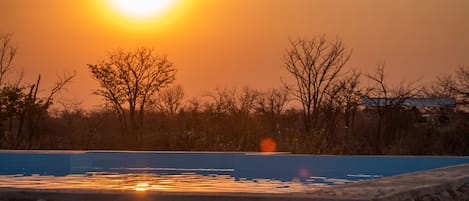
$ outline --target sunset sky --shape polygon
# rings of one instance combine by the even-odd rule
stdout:
[[[151,47],[160,53],[168,55],[178,70],[176,83],[182,85],[188,97],[199,96],[218,87],[247,86],[261,89],[281,86],[280,77],[288,77],[282,66],[282,58],[289,39],[300,37],[306,38],[325,33],[329,38],[339,37],[354,52],[347,68],[356,67],[365,73],[373,71],[377,63],[385,61],[388,78],[395,82],[405,79],[427,82],[444,73],[451,73],[461,64],[469,65],[469,1],[465,0],[249,0],[174,0],[157,14],[147,17],[133,16],[111,5],[108,0],[0,0],[0,33],[14,33],[13,38],[19,49],[15,64],[17,70],[25,70],[24,81],[32,83],[39,73],[44,78],[43,93],[64,72],[77,71],[77,77],[61,96],[64,101],[82,101],[84,108],[100,104],[100,98],[91,94],[99,85],[92,78],[85,64],[95,64],[105,57],[108,51],[117,48],[132,49],[140,46]]]

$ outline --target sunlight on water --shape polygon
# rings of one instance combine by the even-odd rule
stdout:
[[[139,183],[138,185],[137,183],[135,190],[138,191],[146,191],[148,189],[149,185],[148,183]]]
[[[210,175],[202,175],[194,173],[184,173],[176,175],[154,174],[124,174],[100,172],[91,172],[83,174],[73,174],[65,176],[47,176],[34,174],[30,176],[18,175],[0,175],[0,187],[38,189],[50,189],[97,190],[142,191],[171,192],[238,192],[261,193],[287,193],[309,191],[318,189],[328,187],[328,184],[340,184],[351,183],[353,181],[320,177],[310,177],[302,182],[298,179],[288,182],[270,179],[236,179],[229,175],[220,175],[216,174]],[[316,182],[321,181],[321,183]]]

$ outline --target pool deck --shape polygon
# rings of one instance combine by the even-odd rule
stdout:
[[[146,201],[154,200],[163,201],[203,201],[207,200],[246,201],[254,200],[259,201],[285,201],[289,200],[294,201],[362,201],[369,200],[382,201],[445,200],[469,200],[469,163],[453,166],[430,170],[393,176],[327,188],[301,193],[277,194],[233,193],[178,193],[156,192],[90,191],[68,190],[40,190],[5,188],[0,188],[0,201],[103,201],[107,200],[120,201],[135,201],[133,200]]]

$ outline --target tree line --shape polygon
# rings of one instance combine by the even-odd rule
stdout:
[[[48,110],[52,103],[56,94],[68,83],[73,79],[76,73],[64,73],[49,90],[49,94],[45,97],[38,97],[38,92],[41,81],[41,75],[39,75],[35,83],[29,84],[22,83],[22,72],[16,80],[8,81],[7,76],[14,68],[13,62],[16,55],[17,49],[12,43],[12,34],[0,34],[0,122],[1,120],[0,129],[1,132],[0,137],[1,147],[9,148],[28,149],[33,148],[33,141],[40,141],[42,132],[38,129],[48,114]]]
[[[174,83],[177,70],[166,55],[160,55],[150,48],[142,47],[131,50],[113,49],[105,59],[95,64],[88,64],[89,73],[98,81],[99,85],[94,93],[102,97],[105,103],[100,110],[88,111],[77,105],[64,104],[63,110],[51,111],[49,106],[54,103],[54,95],[73,79],[74,74],[66,74],[60,78],[48,97],[36,97],[41,77],[33,84],[21,84],[21,79],[6,83],[5,76],[11,71],[16,49],[11,43],[11,35],[5,34],[1,36],[0,84],[1,88],[1,122],[0,147],[10,149],[101,149],[219,151],[259,151],[263,140],[267,139],[275,143],[276,151],[322,154],[438,154],[467,155],[469,151],[469,115],[467,106],[469,98],[469,67],[461,66],[453,74],[437,77],[433,83],[424,87],[417,82],[402,82],[396,86],[390,85],[385,74],[385,64],[378,64],[374,73],[364,73],[346,67],[353,54],[339,38],[331,40],[323,35],[305,39],[291,39],[283,57],[283,67],[288,73],[288,77],[281,79],[281,87],[260,90],[248,87],[236,88],[216,88],[201,97],[185,98],[183,87]],[[419,97],[443,97],[454,98],[458,104],[453,107],[420,109],[391,105],[371,108],[362,106],[361,102],[364,97],[394,98],[403,99]],[[422,115],[427,113],[445,115],[451,121],[435,122],[425,121]]]

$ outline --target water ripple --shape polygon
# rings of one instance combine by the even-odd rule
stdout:
[[[129,174],[102,172],[88,172],[84,174],[72,174],[64,176],[51,176],[34,174],[30,176],[18,175],[0,175],[0,187],[38,189],[51,189],[58,190],[62,189],[85,190],[106,190],[129,191],[145,191],[168,192],[235,192],[258,193],[286,193],[310,191],[328,187],[328,184],[339,184],[350,183],[354,181],[311,177],[306,182],[302,182],[297,179],[288,182],[271,179],[236,179],[231,175],[215,174],[203,175],[194,173],[168,174]],[[314,182],[318,179],[322,180],[319,182]]]

